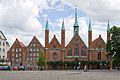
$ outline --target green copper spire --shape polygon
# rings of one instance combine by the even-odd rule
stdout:
[[[62,29],[60,30],[65,30],[64,22],[64,18],[62,24]]]
[[[45,30],[49,30],[48,25],[48,20],[47,18]]]
[[[75,21],[74,26],[79,26],[77,20],[77,8],[75,8]]]
[[[110,31],[110,29],[109,18],[108,20],[107,31]]]
[[[47,18],[45,30],[49,30],[48,25],[48,20]]]
[[[77,34],[76,33],[76,31],[79,36],[79,26],[77,20],[77,8],[75,8],[75,22],[73,28],[74,26],[73,35]]]
[[[88,31],[92,31],[91,22],[91,20],[89,20],[89,27]]]

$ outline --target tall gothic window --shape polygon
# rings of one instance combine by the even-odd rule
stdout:
[[[53,55],[53,60],[57,60],[57,54],[55,52]]]
[[[69,47],[68,46],[67,52],[67,56],[72,56],[72,49]]]
[[[98,60],[101,60],[101,52],[98,52]]]
[[[79,47],[77,46],[75,46],[74,51],[74,56],[79,56]]]
[[[86,49],[87,48],[83,47],[81,49],[81,56],[86,56]]]

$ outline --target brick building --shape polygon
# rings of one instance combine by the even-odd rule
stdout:
[[[8,60],[8,62],[11,62],[11,66],[16,66],[25,65],[25,60],[26,48],[22,42],[20,42],[17,38],[9,50],[7,54]]]
[[[106,55],[107,53],[105,49],[106,48],[106,44],[102,38],[102,37],[100,34],[99,37],[94,40],[92,40],[92,32],[91,21],[89,22],[88,35],[88,48],[82,39],[79,34],[79,25],[77,21],[77,10],[76,8],[75,15],[75,22],[73,28],[74,26],[73,35],[73,36],[71,40],[67,45],[65,48],[65,32],[64,19],[62,23],[61,34],[61,45],[54,34],[54,37],[53,38],[49,43],[49,33],[48,22],[47,20],[45,31],[45,51],[47,62],[56,61],[64,61],[62,62],[67,61],[101,61],[101,62],[105,60],[106,60]],[[55,68],[59,68],[59,66],[58,65],[54,66],[56,65],[49,65],[48,63],[48,69]],[[107,35],[107,39],[110,39],[110,35],[109,37],[108,34],[110,30],[109,22],[108,20]],[[98,68],[99,65],[97,64],[93,65],[90,65],[90,68]],[[65,67],[70,68],[71,68],[72,70],[73,66],[67,66]],[[82,65],[82,69],[83,67],[85,65]]]
[[[27,47],[24,46],[23,43],[22,43],[16,39],[16,40],[8,52],[8,59],[12,64],[13,65],[20,65],[21,62],[27,69],[37,69],[36,62],[37,61],[39,56],[41,52],[41,50],[44,54],[47,62],[54,62],[59,61],[63,62],[68,61],[102,61],[106,60],[106,56],[105,56],[107,53],[105,49],[106,48],[106,44],[102,38],[102,37],[100,34],[99,37],[94,40],[92,40],[92,32],[91,21],[89,22],[88,35],[88,48],[87,46],[82,39],[79,34],[79,25],[77,21],[77,9],[75,9],[75,21],[74,25],[73,36],[69,43],[65,47],[65,32],[64,19],[62,23],[61,34],[61,45],[55,35],[54,36],[50,42],[49,39],[49,32],[48,21],[47,19],[45,30],[45,47],[42,46],[42,45],[34,35],[34,37]],[[47,64],[46,68],[49,69],[51,69],[62,68],[63,66],[67,68],[72,69],[74,65],[62,65],[62,66],[58,65]],[[110,36],[108,34],[110,30],[109,22],[108,21],[107,34],[107,39],[110,39]],[[96,65],[89,65],[91,69],[92,68],[98,68],[98,64],[94,64]],[[82,69],[83,67],[85,65],[82,65]]]

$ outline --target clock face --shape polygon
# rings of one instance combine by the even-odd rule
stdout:
[[[75,44],[79,44],[80,41],[79,38],[75,38],[74,41]]]

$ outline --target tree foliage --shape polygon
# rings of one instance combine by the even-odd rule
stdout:
[[[2,62],[5,62],[5,59],[1,58],[0,61],[0,62],[4,63]]]
[[[44,52],[41,52],[39,58],[37,62],[37,65],[41,67],[40,70],[43,70],[43,67],[46,66],[46,59],[43,53]]]
[[[120,61],[118,59],[120,58],[120,27],[113,26],[110,30],[110,33],[109,34],[111,38],[110,40],[107,40],[106,51],[108,52],[107,56],[108,58],[111,57],[115,60],[118,61]],[[116,59],[117,59],[117,60],[116,60]]]

